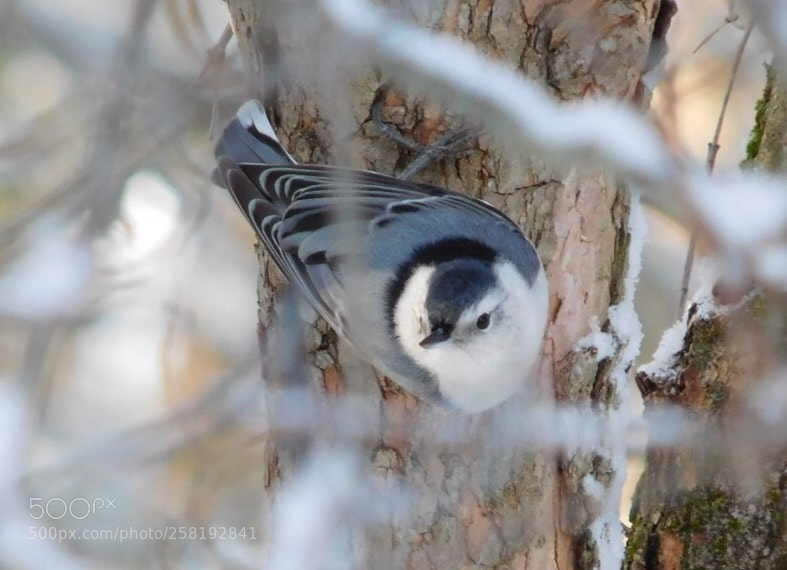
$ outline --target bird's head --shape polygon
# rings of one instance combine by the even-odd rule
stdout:
[[[441,264],[434,268],[423,302],[423,316],[422,329],[426,329],[429,333],[418,342],[420,347],[428,350],[439,349],[442,343],[466,344],[483,335],[495,334],[495,324],[499,323],[501,307],[505,294],[501,288],[490,263],[474,260],[461,259]]]
[[[438,382],[441,394],[455,407],[473,412],[493,407],[512,395],[527,377],[539,351],[546,320],[546,285],[542,269],[537,280],[531,285],[507,260],[490,262],[469,258],[459,259],[418,268],[411,276],[396,307],[395,321],[397,336],[405,351],[418,364],[430,372]]]

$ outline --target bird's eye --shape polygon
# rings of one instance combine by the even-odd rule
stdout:
[[[490,324],[490,313],[484,313],[479,316],[476,322],[477,329],[487,329]]]

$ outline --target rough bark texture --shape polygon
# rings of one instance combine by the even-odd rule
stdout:
[[[725,308],[715,298],[690,307],[682,348],[674,356],[669,370],[662,374],[639,374],[637,379],[650,412],[666,404],[679,405],[704,427],[699,438],[686,434],[686,447],[668,449],[652,446],[647,453],[647,465],[636,491],[631,513],[632,527],[626,551],[626,569],[787,569],[787,451],[768,444],[769,434],[786,426],[783,420],[771,425],[753,412],[747,401],[761,383],[768,381],[769,374],[783,374],[787,349],[787,300],[783,292],[763,291],[736,308]],[[782,150],[787,130],[784,93],[770,69],[764,97],[760,101],[747,162],[760,168],[784,169]]]
[[[579,481],[589,472],[604,482],[607,465],[593,456],[559,458],[552,452],[485,446],[469,441],[461,445],[436,444],[430,435],[452,424],[480,434],[495,416],[518,404],[515,400],[492,412],[469,418],[439,410],[420,402],[358,364],[321,321],[307,335],[306,347],[312,358],[307,376],[314,391],[361,393],[375,402],[358,414],[379,417],[379,433],[370,435],[369,461],[380,476],[403,482],[414,495],[414,509],[404,521],[378,524],[353,545],[358,568],[457,568],[479,566],[541,569],[591,567],[595,558],[585,527],[595,512],[592,501],[581,495]],[[587,334],[592,316],[604,323],[609,305],[620,299],[627,254],[628,195],[605,172],[570,168],[558,173],[528,156],[507,160],[488,136],[481,136],[468,154],[433,165],[417,178],[483,198],[507,212],[534,241],[546,265],[551,290],[550,321],[544,351],[540,397],[582,403],[616,404],[605,366],[598,366],[590,355],[573,351],[576,341]],[[543,85],[558,99],[569,100],[586,96],[607,96],[642,104],[641,80],[660,0],[582,0],[568,1],[449,0],[440,2],[393,4],[398,16],[442,32],[458,35],[493,57],[509,62]],[[319,63],[311,60],[312,70],[292,69],[291,62],[318,59],[324,30],[318,26],[295,36],[271,8],[249,0],[228,0],[233,25],[251,72],[275,109],[276,128],[288,149],[302,162],[339,163],[395,174],[414,157],[383,136],[370,120],[370,108],[376,97],[384,97],[383,118],[426,145],[459,121],[442,113],[440,107],[387,86],[380,72],[361,65],[350,80],[348,112],[324,95],[336,86],[320,85]],[[299,452],[279,441],[270,441],[265,492],[270,496],[290,476]],[[282,279],[260,251],[262,269],[259,294],[261,333],[266,329]],[[335,150],[350,139],[353,152],[345,156]],[[263,23],[277,31],[277,47]]]

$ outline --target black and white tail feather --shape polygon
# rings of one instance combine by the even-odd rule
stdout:
[[[316,165],[299,165],[281,145],[259,101],[247,101],[225,129],[215,150],[218,165],[212,176],[215,183],[226,188],[258,234],[277,266],[321,316],[376,366],[418,396],[475,411],[500,401],[500,396],[479,396],[484,387],[460,396],[452,393],[474,382],[470,377],[457,382],[463,386],[444,386],[432,352],[426,357],[418,346],[423,325],[422,307],[401,309],[404,299],[414,294],[422,305],[428,292],[413,289],[419,269],[467,258],[484,261],[501,260],[515,269],[514,275],[539,298],[524,308],[533,322],[530,344],[539,347],[546,316],[546,286],[540,261],[532,246],[510,219],[488,204],[439,187],[402,181],[379,173]],[[522,379],[529,371],[519,370]]]

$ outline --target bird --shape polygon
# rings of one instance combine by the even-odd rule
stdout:
[[[211,176],[215,184],[228,190],[274,262],[295,289],[360,356],[418,399],[470,414],[493,408],[514,395],[531,377],[541,350],[548,314],[548,287],[545,271],[536,249],[513,221],[491,204],[442,187],[403,180],[376,172],[325,165],[298,164],[279,141],[260,101],[250,100],[243,104],[223,131],[215,147],[216,166]]]

